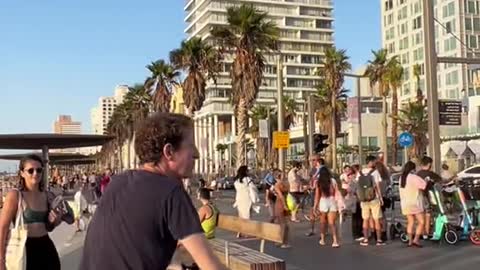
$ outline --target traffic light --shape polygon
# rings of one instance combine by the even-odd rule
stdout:
[[[315,153],[319,153],[321,152],[329,146],[329,144],[325,142],[324,141],[328,139],[329,136],[324,134],[314,134],[313,137],[313,149]]]

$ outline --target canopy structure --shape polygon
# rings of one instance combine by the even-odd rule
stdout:
[[[95,157],[93,156],[76,153],[58,153],[54,152],[49,154],[49,160],[51,164],[60,165],[73,165],[94,164],[95,162]],[[29,152],[31,153],[14,154],[0,155],[0,160],[18,160],[22,159],[25,155],[37,155],[42,157],[42,152]]]
[[[76,148],[102,145],[113,139],[115,137],[102,135],[85,135],[77,134],[79,135],[61,134],[0,134],[0,149],[9,149],[16,150],[20,149],[37,150],[41,149],[44,162],[45,162],[47,171],[50,159],[49,154],[49,149],[55,149]],[[48,182],[48,170],[44,175],[44,181]]]

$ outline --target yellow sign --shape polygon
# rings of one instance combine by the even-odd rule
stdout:
[[[285,149],[289,147],[290,140],[290,136],[288,131],[276,131],[274,132],[273,133],[273,147],[279,149]]]

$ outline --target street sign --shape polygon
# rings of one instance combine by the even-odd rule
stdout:
[[[409,147],[413,145],[414,139],[412,135],[408,132],[404,132],[400,134],[398,138],[398,144],[402,147]]]
[[[453,100],[439,100],[439,124],[442,125],[461,125],[462,102],[463,101]]]
[[[277,149],[286,149],[289,147],[290,141],[290,136],[288,131],[276,131],[274,132],[273,133],[273,147]]]
[[[262,120],[259,120],[259,137],[262,138],[269,138],[269,129],[268,120],[264,119],[260,119]]]

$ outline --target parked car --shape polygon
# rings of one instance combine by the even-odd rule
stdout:
[[[228,177],[224,177],[217,180],[217,187],[220,189],[225,189],[223,190],[232,189],[234,188],[234,177],[230,176]]]
[[[480,165],[475,165],[462,171],[457,174],[458,179],[460,180],[470,178],[479,178],[480,180]]]

